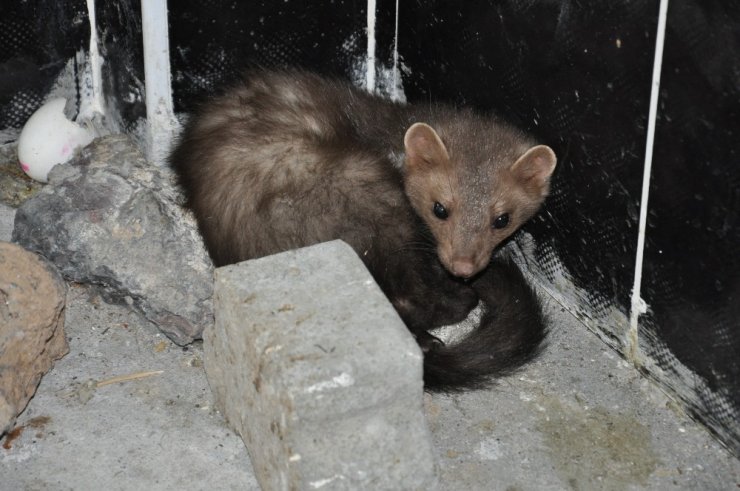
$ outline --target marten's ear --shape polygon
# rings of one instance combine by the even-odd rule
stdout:
[[[446,165],[449,160],[449,156],[444,144],[434,129],[425,123],[414,123],[407,131],[404,138],[404,142],[406,157],[406,167],[412,169],[429,168],[441,165]]]
[[[556,155],[550,147],[543,145],[539,145],[533,147],[528,150],[511,166],[510,170],[518,181],[531,193],[537,194],[543,197],[549,193],[549,188],[550,178],[555,168],[557,160]]]

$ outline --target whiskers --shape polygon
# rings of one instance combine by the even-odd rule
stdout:
[[[434,244],[427,241],[410,241],[404,243],[399,247],[390,252],[393,254],[399,254],[407,252],[425,252],[431,254],[436,254],[436,247]]]

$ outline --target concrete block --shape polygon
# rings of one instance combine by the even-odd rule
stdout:
[[[246,443],[258,480],[264,490],[322,489],[432,489],[437,485],[431,439],[423,411],[422,352],[355,252],[345,242],[335,241],[216,269],[215,278],[215,326],[204,331],[205,369],[219,409]]]

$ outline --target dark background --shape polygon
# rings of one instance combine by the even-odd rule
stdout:
[[[87,21],[87,11],[84,0],[75,2],[11,1],[3,0],[0,17],[0,130],[20,128],[42,102],[44,97],[51,88],[58,74],[79,49],[86,45],[89,37],[89,27]],[[0,143],[6,142],[5,137]]]
[[[623,350],[633,277],[658,1],[493,1],[469,2],[401,0],[398,38],[405,93],[410,101],[446,101],[496,113],[536,135],[560,156],[552,194],[542,212],[524,230],[534,238],[531,265],[552,288],[565,271],[572,285],[574,309],[614,347]],[[643,369],[673,389],[692,412],[739,454],[740,444],[740,173],[738,141],[740,128],[740,1],[670,0],[650,197],[642,292],[650,311],[640,319],[641,350],[648,357]],[[355,75],[366,49],[366,2],[357,0],[309,2],[287,1],[180,0],[170,3],[171,58],[176,111],[186,112],[251,66],[299,66],[339,76]],[[20,127],[42,100],[65,63],[87,44],[89,33],[85,1],[45,2],[4,2],[0,25],[0,130]],[[139,10],[139,1],[97,2],[109,101],[128,130],[144,115]],[[391,64],[396,1],[378,0],[378,64]]]

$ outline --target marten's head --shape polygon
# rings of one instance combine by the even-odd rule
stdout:
[[[556,165],[556,156],[548,146],[534,145],[525,135],[510,127],[477,118],[471,117],[438,126],[436,130],[426,123],[416,123],[407,130],[404,140],[405,150],[404,176],[405,190],[415,211],[425,222],[436,240],[439,260],[449,272],[458,277],[471,278],[486,267],[495,248],[535,214],[549,192],[550,177]]]

